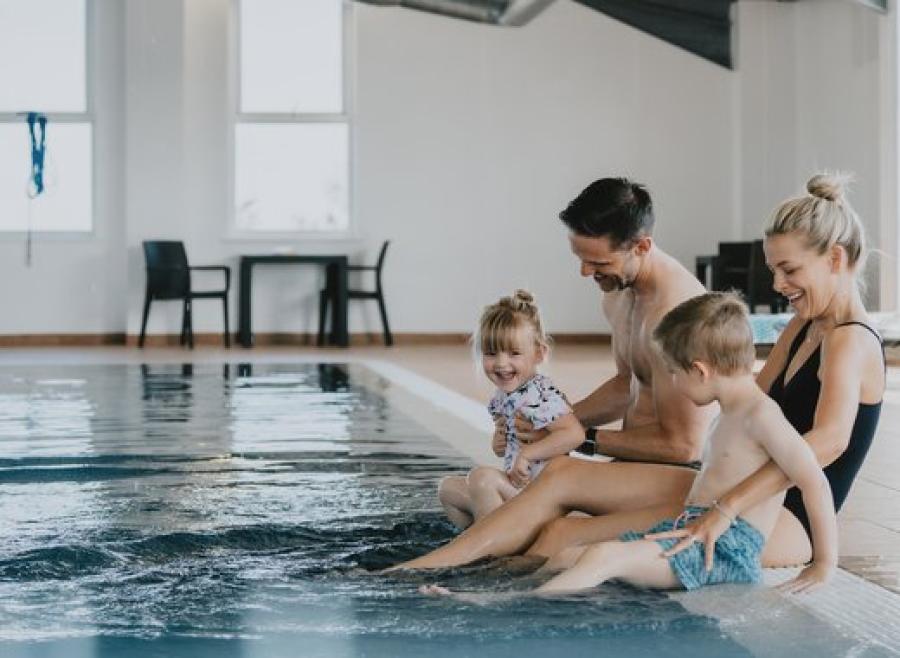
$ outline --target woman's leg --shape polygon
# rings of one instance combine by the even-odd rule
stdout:
[[[624,511],[593,517],[566,517],[554,520],[544,526],[537,539],[527,551],[525,555],[534,555],[552,558],[553,563],[559,563],[557,555],[571,548],[617,539],[621,534],[630,530],[645,531],[664,519],[677,517],[683,510],[683,498],[669,503],[632,511]]]
[[[548,522],[575,509],[596,515],[619,511],[628,511],[684,500],[697,472],[679,467],[629,462],[597,463],[560,456],[550,462],[539,477],[514,498],[472,526],[448,544],[424,556],[402,564],[394,568],[434,568],[464,564],[486,556],[512,555],[524,551],[536,538],[540,529]]]
[[[812,557],[812,546],[805,529],[793,513],[786,509],[782,508],[774,528],[764,548],[761,558],[763,567],[786,567],[806,564]]]
[[[473,506],[469,494],[466,476],[447,476],[441,480],[438,489],[438,498],[448,517],[460,530],[464,529],[471,525],[474,520],[472,512]]]
[[[679,583],[669,565],[668,560],[661,555],[662,549],[658,543],[650,540],[631,542],[614,541],[599,543],[587,548],[574,566],[553,578],[537,589],[535,593],[544,595],[574,592],[592,588],[610,579],[619,578],[637,586],[658,589],[669,589],[677,587]]]

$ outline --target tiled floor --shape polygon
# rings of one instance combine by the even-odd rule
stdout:
[[[473,364],[469,347],[462,345],[380,347],[356,347],[346,350],[286,347],[223,350],[212,348],[199,348],[193,352],[170,348],[139,350],[131,348],[60,348],[0,349],[0,365],[20,363],[158,362],[275,361],[286,358],[375,359],[401,366],[481,403],[487,400],[491,390]],[[840,516],[841,564],[844,568],[900,594],[900,440],[900,367],[890,367],[888,387],[878,433],[866,463]],[[614,369],[609,347],[604,345],[558,345],[545,371],[564,389],[569,398],[579,399],[613,373]]]

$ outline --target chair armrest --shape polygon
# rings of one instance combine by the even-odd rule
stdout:
[[[230,285],[231,271],[229,266],[189,266],[188,270],[211,271],[222,271],[225,275],[225,287],[226,291],[230,289]]]

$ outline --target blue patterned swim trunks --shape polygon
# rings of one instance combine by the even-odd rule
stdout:
[[[692,590],[708,585],[727,583],[760,583],[762,576],[760,557],[766,539],[757,529],[739,517],[718,540],[716,544],[712,571],[706,572],[704,561],[704,549],[702,543],[695,543],[683,551],[668,558],[673,573],[687,590]],[[705,513],[709,509],[701,506],[689,506],[681,517],[662,521],[645,533],[630,531],[620,536],[621,541],[643,540],[645,534],[667,531],[680,527]],[[680,539],[658,539],[658,543],[666,550],[675,545]]]

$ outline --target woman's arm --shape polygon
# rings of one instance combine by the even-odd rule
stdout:
[[[867,346],[851,331],[832,331],[823,343],[820,373],[821,387],[812,429],[803,436],[821,467],[827,466],[843,453],[849,441],[859,404],[865,369]],[[736,515],[778,494],[791,485],[790,481],[776,464],[770,461],[740,483],[719,500],[720,506]],[[711,547],[729,527],[730,520],[714,509],[688,525],[687,537],[665,553],[670,555],[680,552],[698,540]],[[707,569],[711,569],[711,550],[707,562]]]
[[[823,342],[820,372],[821,388],[812,428],[804,436],[822,469],[832,463],[846,450],[859,406],[865,360],[865,348],[853,331],[832,331]],[[750,508],[789,487],[791,482],[774,462],[769,462],[743,481],[719,501],[737,513]]]

